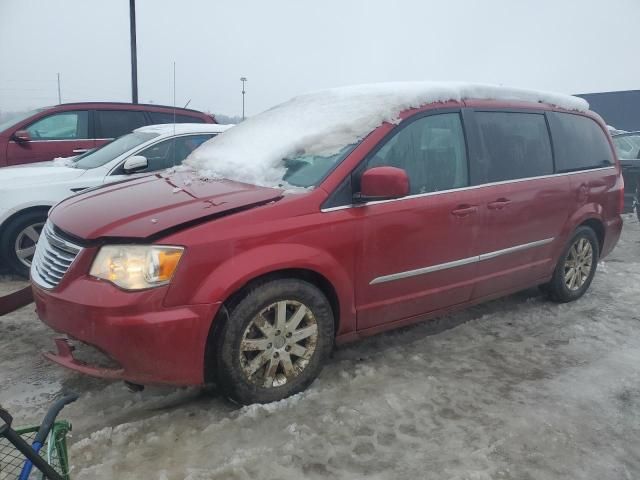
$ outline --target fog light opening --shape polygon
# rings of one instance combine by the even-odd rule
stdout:
[[[133,393],[140,392],[144,390],[146,386],[142,385],[133,383],[132,382],[124,381],[124,383],[128,390]]]

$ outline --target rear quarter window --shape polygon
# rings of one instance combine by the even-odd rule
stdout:
[[[553,112],[549,114],[556,159],[556,171],[560,173],[610,166],[614,164],[613,154],[609,143],[606,134],[597,122],[590,118],[583,115]]]

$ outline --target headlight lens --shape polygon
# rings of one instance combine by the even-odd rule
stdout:
[[[108,245],[101,248],[92,265],[90,272],[91,276],[109,281],[124,289],[131,290],[145,289],[162,285],[169,283],[184,251],[184,247],[153,245]]]

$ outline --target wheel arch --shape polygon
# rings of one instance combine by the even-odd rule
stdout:
[[[605,223],[605,212],[602,205],[595,203],[587,203],[576,210],[569,218],[560,237],[564,242],[557,252],[558,256],[565,244],[569,241],[576,229],[582,226],[586,226],[592,229],[595,233],[598,240],[600,252],[601,254],[605,243],[606,230]]]
[[[37,204],[22,208],[13,212],[5,218],[0,224],[0,236],[9,224],[17,218],[23,215],[30,213],[34,211],[44,211],[46,214],[52,207],[52,205],[41,204]]]
[[[228,310],[232,310],[233,308],[250,290],[270,281],[280,279],[296,279],[305,281],[315,286],[325,295],[331,306],[334,317],[334,325],[336,333],[340,323],[340,303],[337,292],[331,282],[323,275],[311,269],[305,268],[284,268],[259,275],[246,283],[230,295],[223,303]]]
[[[598,240],[599,255],[602,253],[604,245],[605,233],[605,228],[603,223],[601,219],[594,217],[585,219],[577,227],[584,226],[591,228],[594,232]]]

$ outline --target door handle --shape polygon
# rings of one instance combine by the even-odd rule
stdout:
[[[71,152],[73,153],[77,153],[78,154],[87,152],[90,149],[75,149]]]
[[[487,207],[492,210],[499,210],[507,206],[511,203],[511,201],[505,198],[500,198],[495,201],[491,202],[487,204]]]
[[[474,205],[463,204],[458,206],[453,210],[451,212],[452,214],[459,217],[464,217],[470,215],[478,211],[478,206]]]

